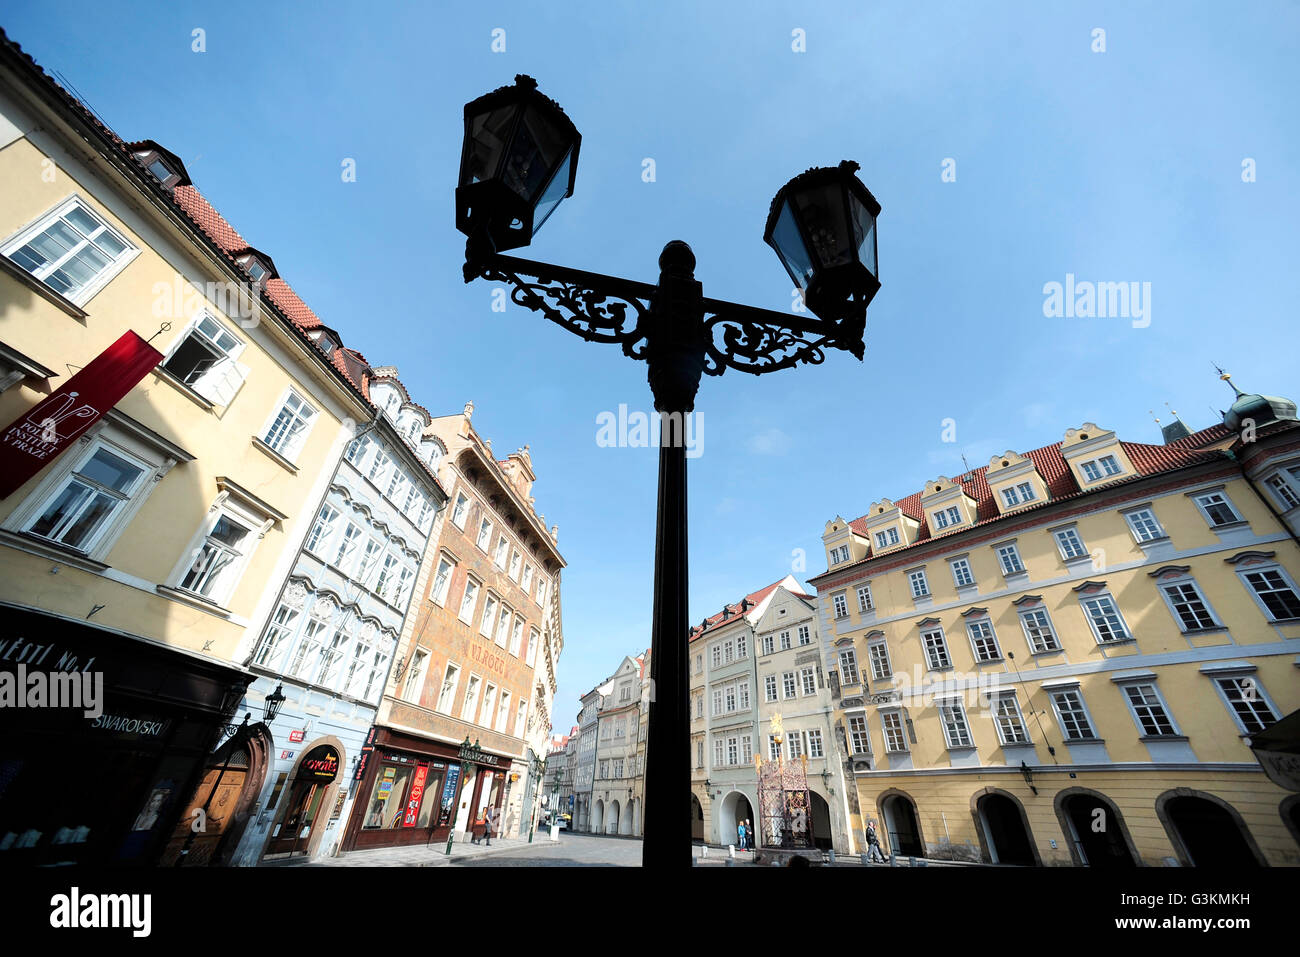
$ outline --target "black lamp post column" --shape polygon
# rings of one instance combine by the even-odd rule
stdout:
[[[662,271],[651,309],[647,343],[648,378],[661,419],[651,661],[652,686],[648,723],[643,814],[644,865],[691,863],[689,784],[690,755],[687,646],[688,592],[687,463],[685,453],[686,416],[692,412],[704,364],[702,289],[694,277],[695,258],[686,242],[671,241],[658,259]]]

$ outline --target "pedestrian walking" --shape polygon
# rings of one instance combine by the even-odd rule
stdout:
[[[878,858],[880,863],[885,863],[874,821],[869,821],[867,827],[866,837],[868,848],[868,862],[872,862],[874,858]]]
[[[750,820],[746,818],[745,823],[746,849],[752,851],[755,847],[753,826]]]
[[[741,851],[746,850],[746,830],[745,823],[743,820],[737,825],[738,841],[738,846]]]
[[[485,845],[490,846],[490,840],[499,813],[495,807],[490,807],[486,810],[485,817],[485,829],[484,831]]]

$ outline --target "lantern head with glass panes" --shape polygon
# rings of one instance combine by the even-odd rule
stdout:
[[[879,289],[876,226],[881,207],[872,194],[854,174],[860,167],[856,162],[845,160],[835,167],[812,168],[790,180],[773,199],[763,238],[777,253],[811,312],[823,319],[840,322],[865,320],[865,308]]]
[[[465,131],[456,200],[456,227],[478,245],[475,255],[526,246],[564,197],[572,195],[581,136],[557,103],[539,93],[535,79],[518,74],[513,86],[502,87],[465,105]],[[490,240],[491,249],[482,244]]]

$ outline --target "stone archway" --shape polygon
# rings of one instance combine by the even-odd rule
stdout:
[[[810,829],[814,847],[821,850],[829,850],[833,848],[833,833],[830,807],[826,799],[815,791],[810,790]]]
[[[925,857],[925,845],[915,802],[907,792],[891,788],[878,796],[877,804],[881,819],[884,823],[884,834],[880,836],[886,843],[885,851],[904,856]]]
[[[1120,812],[1114,803],[1102,793],[1087,788],[1074,787],[1061,790],[1054,799],[1054,808],[1075,865],[1099,868],[1123,869],[1141,866],[1142,862]]]
[[[603,833],[604,819],[604,804],[602,800],[597,798],[592,805],[589,828],[590,833]]]
[[[615,835],[619,833],[620,823],[620,814],[622,810],[620,803],[617,799],[612,799],[607,814],[606,834]]]
[[[1156,800],[1156,811],[1182,865],[1200,867],[1248,867],[1267,866],[1267,862],[1241,816],[1229,803],[1212,794],[1188,788],[1178,788],[1163,793]]]
[[[692,792],[691,799],[692,840],[703,843],[705,840],[705,826],[704,815],[701,803],[697,795]]]
[[[633,836],[635,825],[634,821],[636,803],[634,799],[629,799],[622,809],[621,819],[619,823],[618,834],[622,836]]]
[[[734,845],[739,842],[738,825],[744,820],[754,821],[754,815],[749,797],[739,790],[733,790],[726,795],[718,805],[716,821],[718,828],[718,842],[723,845]]]
[[[1018,799],[1006,791],[990,787],[976,793],[971,799],[971,809],[986,861],[997,864],[1028,866],[1042,865],[1041,863],[1023,807]]]

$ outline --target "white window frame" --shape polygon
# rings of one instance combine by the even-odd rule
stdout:
[[[775,650],[774,635],[770,633],[762,636],[760,640],[762,649],[761,654],[765,656],[773,654]]]
[[[413,651],[411,663],[408,667],[401,696],[403,700],[414,703],[419,702],[427,672],[431,653],[427,648],[417,648]]]
[[[951,559],[949,563],[954,582],[954,586],[958,588],[974,586],[976,584],[971,566],[967,557],[963,556],[957,558]],[[967,581],[963,581],[958,572],[959,567],[964,569]]]
[[[494,529],[494,525],[490,519],[486,517],[482,517],[475,541],[476,546],[487,555],[490,555],[489,549],[492,543],[492,533]]]
[[[778,683],[776,674],[764,675],[765,689],[765,702],[773,702],[778,700]]]
[[[238,585],[270,521],[250,511],[223,492],[205,516],[186,548],[168,580],[171,587],[223,607],[230,599]],[[193,565],[199,560],[209,535],[223,517],[246,529],[245,548],[234,561],[230,562],[218,572],[216,583],[207,595],[181,585]]]
[[[1288,572],[1281,566],[1275,563],[1268,565],[1257,565],[1237,569],[1237,574],[1243,586],[1252,597],[1269,623],[1296,621],[1297,617],[1285,618],[1275,617],[1272,611],[1264,601],[1260,593],[1248,579],[1250,574],[1274,574],[1278,576],[1296,600],[1300,602],[1300,590]]]
[[[535,667],[536,659],[537,647],[540,642],[540,632],[534,627],[530,629],[529,638],[527,649],[526,664],[530,667]]]
[[[848,618],[848,611],[846,592],[837,592],[832,595],[832,601],[834,616],[837,619]]]
[[[960,695],[950,697],[938,697],[935,703],[938,710],[947,750],[965,750],[974,748],[973,732]]]
[[[967,621],[966,628],[972,651],[976,663],[989,663],[1005,660],[990,618],[984,617],[976,619]],[[980,650],[979,641],[991,641],[994,653],[992,657],[982,654]],[[976,632],[978,629],[981,633],[977,638]],[[987,635],[982,633],[987,629]]]
[[[880,713],[883,739],[886,753],[907,754],[910,750],[904,721],[900,708],[879,708]]]
[[[856,588],[860,612],[863,613],[869,612],[874,610],[874,606],[869,583],[864,583]]]
[[[1097,726],[1091,714],[1079,684],[1075,683],[1067,685],[1056,685],[1046,689],[1053,708],[1063,740],[1066,744],[1075,743],[1093,743],[1101,740],[1097,734]],[[1071,736],[1067,731],[1067,727],[1057,695],[1072,694],[1077,698],[1081,712],[1090,732],[1090,736],[1086,737]]]
[[[887,681],[892,677],[893,673],[889,655],[887,639],[881,638],[869,642],[867,647],[871,673],[874,680]]]
[[[782,700],[788,700],[797,697],[798,689],[797,673],[794,671],[787,671],[782,673]]]
[[[811,644],[811,628],[807,625],[800,625],[796,628],[799,646],[805,646]]]
[[[931,592],[929,588],[928,581],[924,568],[921,568],[912,570],[907,573],[910,591],[913,599],[917,599],[931,597]],[[919,591],[917,587],[918,581],[922,587]]]
[[[222,407],[229,406],[246,381],[251,370],[237,360],[248,346],[246,340],[233,332],[211,311],[205,308],[198,310],[173,341],[166,354],[157,367],[205,400]],[[178,351],[188,340],[191,334],[197,337],[206,350],[214,354],[214,362],[189,383],[180,375],[167,367]],[[235,341],[235,345],[227,349],[199,327],[206,321],[214,323],[218,329],[217,337],[227,336]]]
[[[1263,703],[1272,715],[1272,720],[1265,728],[1278,721],[1282,713],[1268,694],[1256,675],[1256,669],[1252,666],[1247,668],[1216,670],[1206,673],[1229,714],[1242,735],[1258,734],[1264,728],[1252,729],[1247,726],[1222,683],[1226,681],[1234,682],[1234,686],[1243,685],[1246,689],[1242,696],[1242,700],[1256,700]]]
[[[1084,596],[1079,599],[1080,607],[1098,645],[1112,645],[1134,640],[1132,632],[1127,623],[1117,602],[1108,591],[1096,594]],[[1104,601],[1108,601],[1116,619],[1124,632],[1121,636],[1110,638],[1103,638],[1094,616],[1089,609],[1089,604]]]
[[[1189,496],[1200,512],[1211,529],[1223,528],[1243,523],[1243,517],[1223,488],[1215,488],[1202,491]],[[1210,510],[1215,505],[1226,509],[1232,517],[1226,521],[1216,523],[1212,518]],[[1205,500],[1217,498],[1219,502],[1209,502]]]
[[[1141,736],[1145,738],[1175,738],[1183,736],[1171,711],[1159,688],[1156,676],[1113,679]],[[1155,698],[1154,706],[1162,713],[1170,728],[1169,732],[1152,732],[1145,728],[1137,709],[1138,705],[1130,697],[1130,688],[1149,689]],[[1142,706],[1152,710],[1153,705],[1145,701]]]
[[[74,193],[11,236],[0,247],[0,253],[11,260],[15,265],[76,306],[83,306],[101,290],[140,254],[140,248],[126,238],[124,234],[109,223],[106,216],[79,195]],[[24,265],[12,259],[12,255],[48,229],[55,221],[68,215],[75,208],[80,208],[84,214],[99,224],[88,236],[79,227],[71,226],[82,238],[74,247],[58,258],[39,267],[33,272]],[[78,289],[61,292],[46,281],[47,277],[64,264],[75,253],[106,233],[126,248],[112,257],[95,245],[96,251],[109,258],[108,264],[98,271],[90,281]]]
[[[1029,732],[1015,689],[1003,689],[989,694],[989,711],[1000,742],[1003,746],[1012,745],[1028,745],[1032,743]],[[1019,736],[1016,740],[1009,737],[1004,722],[1009,720],[1014,721],[1019,728]],[[1011,704],[1010,712],[1005,714],[997,707],[1009,700]]]
[[[475,612],[478,602],[478,595],[483,585],[473,575],[467,575],[465,587],[463,591],[458,616],[458,620],[472,627]],[[466,606],[467,597],[470,602],[467,610]],[[466,609],[469,613],[469,617],[465,617]]]
[[[296,462],[319,416],[319,410],[294,388],[290,387],[284,390],[280,399],[258,435],[260,442],[289,462]],[[282,419],[287,413],[288,423],[285,429],[273,434]],[[290,410],[290,403],[295,400],[298,404],[297,410]],[[293,425],[301,422],[301,426],[295,433]]]
[[[932,671],[950,670],[953,666],[951,654],[942,625],[937,625],[920,632],[921,644],[926,656],[927,670]],[[942,655],[942,661],[936,663],[936,655]],[[932,641],[931,636],[937,636],[937,641]]]
[[[1264,484],[1270,491],[1282,512],[1287,512],[1300,506],[1300,465],[1286,465],[1273,472],[1264,479]]]
[[[452,522],[459,530],[464,531],[465,525],[472,507],[473,501],[471,497],[467,495],[462,491],[458,491],[451,515]]]
[[[852,648],[845,648],[840,650],[838,657],[840,672],[841,685],[855,685],[861,682],[860,673],[856,657],[856,651]]]
[[[1030,653],[1034,655],[1041,654],[1056,653],[1062,651],[1062,644],[1048,610],[1042,606],[1036,606],[1017,612]],[[1029,617],[1042,615],[1046,622],[1047,632],[1052,646],[1040,649],[1035,647],[1035,639],[1030,629]]]
[[[448,715],[454,714],[454,708],[461,677],[461,667],[456,663],[449,660],[446,664],[442,680],[439,686],[439,695],[434,710],[440,713]],[[451,683],[448,688],[449,678]]]
[[[851,712],[846,714],[846,727],[848,742],[853,755],[872,755],[869,731],[866,712]]]
[[[4,527],[10,530],[27,532],[61,496],[70,483],[102,449],[142,471],[132,482],[128,493],[104,492],[119,500],[119,504],[82,544],[75,547],[31,533],[34,537],[54,548],[66,549],[100,561],[107,555],[157,485],[154,479],[167,470],[167,460],[151,448],[129,439],[101,420],[102,424],[85,434],[90,437],[83,451],[70,450],[54,462],[47,474],[4,522]],[[91,479],[78,477],[75,481],[84,486],[101,487]]]
[[[1122,512],[1133,538],[1138,544],[1142,544],[1167,538],[1168,535],[1155,513],[1152,505],[1148,504],[1128,509]],[[1138,517],[1144,515],[1148,517],[1150,525],[1154,525],[1158,534],[1146,536],[1148,522]]]
[[[446,602],[455,572],[457,563],[444,552],[439,553],[430,595],[430,599],[440,607],[445,607]],[[445,575],[443,569],[444,564],[446,568]]]
[[[1062,560],[1068,562],[1078,559],[1085,558],[1090,554],[1075,524],[1064,527],[1053,529],[1052,534]]]
[[[305,550],[328,562],[328,556],[332,551],[330,547],[340,528],[339,519],[344,518],[342,510],[331,503],[327,502],[322,505],[311,528],[304,546]],[[327,511],[333,514],[327,521],[325,515]],[[346,524],[355,527],[354,523],[347,522]]]
[[[1175,623],[1183,634],[1191,634],[1221,628],[1222,623],[1198,583],[1189,575],[1177,579],[1157,581],[1157,587]],[[1210,624],[1200,624],[1189,627],[1178,611],[1176,600],[1169,593],[1169,589],[1185,589],[1189,588],[1194,592],[1191,600],[1200,604],[1210,619]],[[1186,596],[1179,600],[1187,601]]]
[[[816,685],[816,677],[814,668],[810,667],[805,667],[800,670],[800,688],[803,696],[815,695],[817,690]]]
[[[1017,542],[1005,542],[992,546],[998,559],[999,567],[1004,577],[1025,573],[1026,569],[1018,549]],[[1008,558],[1013,559],[1015,567],[1008,568]]]

